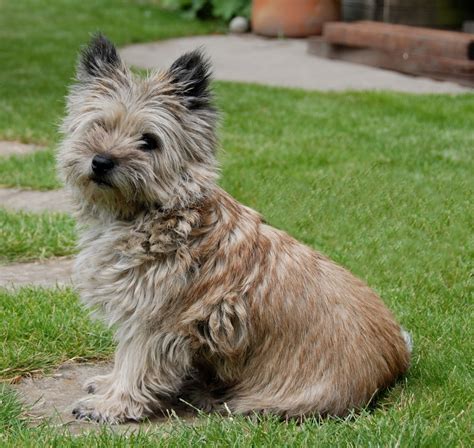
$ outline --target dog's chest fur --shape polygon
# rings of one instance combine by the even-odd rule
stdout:
[[[148,212],[131,222],[116,221],[92,225],[82,233],[80,244],[81,250],[76,263],[76,282],[86,305],[97,310],[99,315],[110,325],[117,326],[117,340],[136,337],[136,332],[165,333],[185,336],[196,350],[212,351],[220,359],[222,351],[234,359],[245,355],[248,312],[246,299],[248,290],[253,287],[260,270],[253,260],[267,250],[265,246],[258,247],[256,240],[257,229],[261,221],[258,214],[242,206],[222,191],[216,190],[212,198],[196,207],[165,215],[160,212]],[[233,376],[227,370],[221,376]]]
[[[80,242],[81,250],[76,263],[77,282],[83,300],[89,307],[98,308],[108,325],[121,324],[135,320],[151,319],[172,299],[178,299],[193,270],[193,263],[190,233],[198,225],[199,215],[195,210],[188,210],[183,213],[167,216],[159,212],[148,212],[132,222],[124,222],[118,221],[96,224],[83,232]]]

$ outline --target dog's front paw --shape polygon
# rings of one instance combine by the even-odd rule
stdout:
[[[107,374],[105,375],[99,375],[91,378],[84,383],[83,388],[88,394],[94,394],[99,393],[107,388],[110,383],[111,375]]]
[[[138,421],[144,417],[144,407],[139,403],[134,402],[130,399],[123,399],[119,400],[102,396],[86,397],[77,403],[72,412],[76,419],[109,424],[118,424],[129,420]]]

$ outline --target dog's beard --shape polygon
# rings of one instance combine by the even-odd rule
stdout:
[[[84,204],[87,210],[93,210],[117,218],[123,218],[128,219],[143,211],[162,206],[172,193],[175,187],[172,181],[168,184],[157,182],[156,176],[147,172],[143,173],[122,168],[112,173],[101,176],[97,176],[92,173],[83,174],[75,177],[74,182],[69,183],[75,192],[75,200],[81,208]]]
[[[114,186],[110,181],[109,179],[103,177],[99,177],[92,175],[90,178],[93,183],[100,187],[109,188],[114,188]]]
[[[97,176],[88,172],[77,175],[77,172],[68,177],[74,181],[68,182],[73,191],[76,204],[82,209],[95,210],[98,212],[117,217],[127,217],[134,213],[140,208],[141,196],[139,189],[130,185],[128,182],[117,182],[117,176],[104,175],[106,176]]]

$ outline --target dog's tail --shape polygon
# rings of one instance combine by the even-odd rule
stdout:
[[[413,349],[413,339],[410,333],[404,329],[402,328],[401,327],[401,332],[402,336],[405,341],[407,348],[410,354],[412,353]]]

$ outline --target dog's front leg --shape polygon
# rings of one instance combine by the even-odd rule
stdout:
[[[191,362],[191,356],[188,341],[183,337],[172,333],[147,334],[143,333],[120,341],[116,351],[114,368],[101,389],[97,391],[97,395],[89,396],[79,401],[73,411],[76,418],[109,423],[118,423],[128,420],[139,420],[146,416],[150,415],[162,408],[162,400],[173,396],[179,389],[183,379],[188,372]]]

